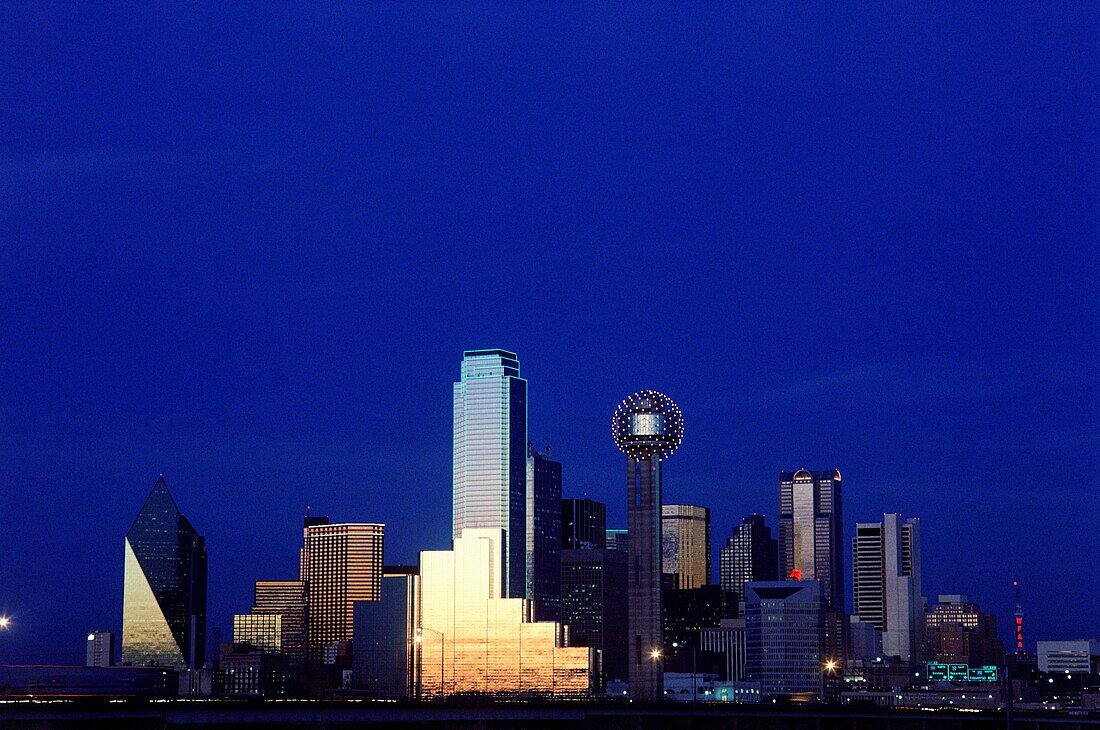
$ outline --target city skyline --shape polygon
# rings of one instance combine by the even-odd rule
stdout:
[[[78,662],[88,632],[122,627],[123,537],[158,473],[209,548],[209,626],[230,637],[233,616],[250,608],[255,579],[296,577],[303,513],[386,525],[386,563],[412,563],[419,551],[451,547],[453,386],[463,350],[500,346],[518,354],[529,385],[527,439],[562,463],[563,495],[606,502],[608,528],[626,526],[622,458],[607,436],[607,414],[624,394],[651,387],[676,398],[689,424],[685,444],[664,473],[664,501],[711,507],[714,535],[724,537],[743,516],[759,512],[777,529],[775,490],[779,470],[839,468],[844,474],[843,576],[849,594],[853,527],[894,512],[921,518],[923,594],[965,594],[997,618],[1001,637],[1012,637],[1013,580],[1020,580],[1027,642],[1100,636],[1100,535],[1094,525],[1100,497],[1087,477],[1099,469],[1094,283],[1097,279],[1093,76],[1097,12],[1089,6],[803,8],[638,3],[621,6],[480,5],[447,12],[433,6],[168,7],[122,16],[90,3],[63,12],[35,3],[12,7],[2,52],[14,80],[0,155],[0,471],[0,611],[13,619],[0,640],[5,661]]]

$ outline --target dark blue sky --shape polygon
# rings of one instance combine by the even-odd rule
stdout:
[[[385,521],[389,563],[449,545],[451,390],[463,348],[515,349],[530,384],[530,434],[564,461],[566,493],[606,499],[613,522],[625,523],[623,459],[610,441],[609,416],[621,397],[643,386],[664,390],[683,406],[687,436],[666,469],[667,499],[712,506],[716,547],[741,515],[760,510],[774,523],[779,469],[840,467],[845,476],[845,527],[892,510],[924,518],[924,594],[966,592],[1008,622],[1014,577],[1024,584],[1029,639],[1100,636],[1100,413],[1098,99],[1100,12],[1094,4],[1011,3],[980,11],[955,3],[892,3],[862,10],[767,3],[426,3],[130,5],[23,3],[4,7],[0,36],[0,606],[16,616],[16,630],[0,637],[0,658],[79,661],[87,629],[120,627],[124,534],[159,472],[210,546],[212,627],[249,606],[252,579],[293,577],[305,505],[340,520]]]

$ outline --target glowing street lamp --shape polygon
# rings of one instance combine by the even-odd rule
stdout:
[[[0,630],[7,630],[10,626],[11,622],[11,618],[5,615],[0,617]]]
[[[654,648],[650,653],[650,659],[657,660],[661,658],[661,652],[660,648]]]

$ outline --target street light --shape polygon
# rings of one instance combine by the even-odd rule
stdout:
[[[11,617],[4,615],[0,617],[0,630],[6,630],[10,627],[11,621]]]
[[[445,658],[445,637],[444,633],[425,627],[417,627],[414,640],[418,647],[420,671],[423,674],[422,649],[424,639],[423,632],[428,631],[439,636],[441,653],[440,660],[440,685],[439,692],[440,698],[445,697],[444,684]],[[418,683],[418,692],[422,692],[422,679]]]

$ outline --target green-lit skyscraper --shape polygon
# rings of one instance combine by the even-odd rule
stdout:
[[[124,663],[139,666],[164,666],[180,669],[201,667],[204,660],[206,632],[207,594],[207,557],[204,539],[178,509],[162,476],[157,480],[125,538],[125,551],[122,659]]]

